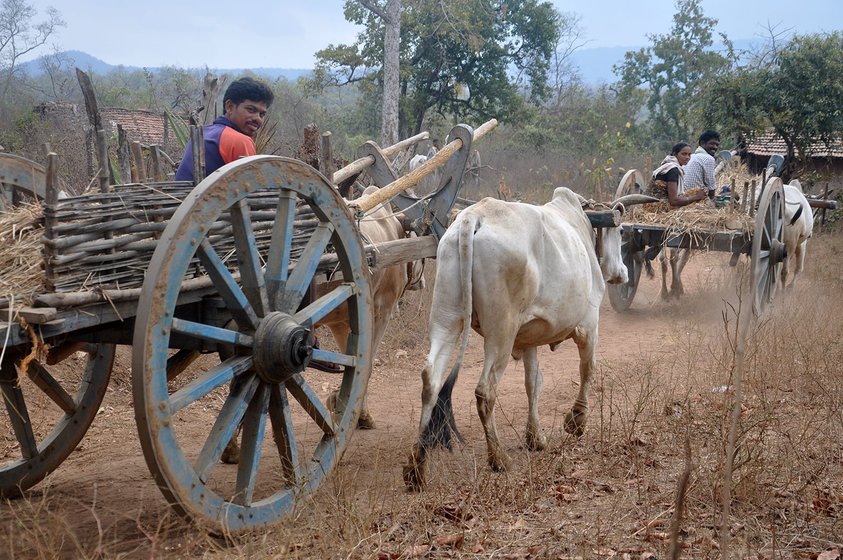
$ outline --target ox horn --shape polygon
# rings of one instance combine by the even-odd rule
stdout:
[[[627,194],[619,198],[612,202],[612,206],[619,204],[626,206],[630,206],[638,204],[644,204],[656,202],[660,200],[651,196],[640,194]]]

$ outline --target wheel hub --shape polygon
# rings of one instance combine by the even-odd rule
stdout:
[[[786,245],[775,239],[771,242],[770,253],[770,259],[772,264],[777,264],[785,260],[787,254]]]
[[[313,351],[311,331],[297,323],[290,315],[280,312],[272,312],[263,319],[255,334],[253,355],[255,368],[259,376],[268,383],[282,383],[295,374],[304,370],[310,362]]]

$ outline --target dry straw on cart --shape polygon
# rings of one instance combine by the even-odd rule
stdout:
[[[26,305],[30,304],[34,296],[43,290],[42,249],[41,237],[43,230],[40,220],[42,211],[39,203],[34,204],[22,204],[0,213],[0,272],[0,296],[7,298],[14,295],[15,304]]]

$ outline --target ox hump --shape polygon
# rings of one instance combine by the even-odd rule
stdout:
[[[554,191],[551,202],[559,204],[565,204],[578,209],[581,209],[581,203],[579,197],[570,189],[566,187],[557,187]]]

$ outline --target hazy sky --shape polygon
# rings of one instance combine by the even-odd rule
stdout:
[[[81,50],[111,64],[138,66],[163,66],[230,68],[280,67],[287,68],[311,68],[316,51],[330,44],[353,42],[360,28],[346,22],[343,16],[343,0],[268,1],[170,0],[145,0],[141,2],[90,0],[28,0],[40,12],[36,20],[41,20],[47,5],[57,8],[67,24],[54,37],[52,43],[62,50]],[[766,37],[768,26],[800,34],[843,29],[843,0],[704,0],[705,15],[718,20],[717,31],[724,32],[732,40]],[[666,33],[670,28],[675,10],[675,0],[585,0],[552,0],[559,10],[579,15],[586,47],[647,46],[647,35]]]

